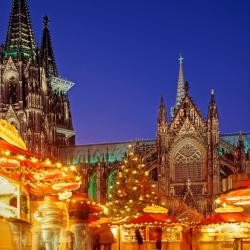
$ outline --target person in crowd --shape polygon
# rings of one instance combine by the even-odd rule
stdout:
[[[53,197],[49,196],[48,196],[44,198],[44,202],[39,206],[34,215],[36,221],[39,222],[42,235],[42,239],[44,247],[47,250],[55,249],[56,250],[59,248],[59,239],[61,230],[63,227],[63,212],[61,208],[54,201]]]
[[[192,250],[200,250],[200,232],[197,228],[193,228],[192,233]]]
[[[111,250],[112,248],[112,244],[115,243],[115,239],[111,230],[108,224],[106,223],[105,223],[101,225],[100,232],[100,243],[101,247],[102,245],[104,246],[103,250]]]
[[[92,250],[101,250],[100,241],[100,227],[98,225],[94,225],[94,223],[90,228],[89,232],[91,240],[90,240],[91,242]]]
[[[135,232],[135,237],[137,241],[138,245],[138,250],[141,250],[143,243],[143,239],[139,230],[140,229],[136,229]]]
[[[157,250],[161,250],[162,248],[162,229],[161,228],[157,228],[156,231],[156,248]]]

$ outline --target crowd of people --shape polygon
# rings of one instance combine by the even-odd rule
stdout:
[[[111,250],[113,242],[115,244],[115,240],[111,230],[108,224],[100,224],[92,223],[88,226],[81,226],[83,227],[77,229],[77,233],[72,234],[71,231],[68,231],[68,236],[66,235],[62,237],[65,241],[66,242],[61,242],[59,250]]]
[[[153,237],[155,240],[155,249],[157,250],[161,250],[162,248],[162,229],[160,228],[156,228],[156,230],[152,233],[154,234]],[[138,250],[142,250],[143,240],[143,238],[141,234],[139,229],[136,229],[135,232],[135,238],[137,242],[138,246]]]

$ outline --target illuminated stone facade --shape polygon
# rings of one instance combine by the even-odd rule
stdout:
[[[74,134],[67,91],[73,84],[59,78],[54,57],[48,25],[48,18],[44,17],[44,25],[41,46],[37,48],[34,36],[29,13],[27,0],[13,0],[6,41],[0,48],[0,118],[5,120],[12,124],[17,128],[25,142],[29,150],[45,155],[52,156],[57,154],[57,146],[74,145]],[[64,88],[66,84],[69,88]],[[54,83],[52,88],[52,82]]]
[[[187,82],[184,81],[183,64],[183,58],[180,56],[180,66],[176,102],[171,109],[171,120],[167,120],[167,113],[163,98],[161,98],[157,123],[157,140],[119,143],[92,145],[85,145],[74,147],[69,147],[61,148],[60,153],[60,158],[72,164],[81,164],[85,178],[85,191],[88,191],[90,198],[104,202],[107,192],[115,179],[117,164],[121,161],[128,151],[129,146],[140,154],[142,160],[145,164],[145,169],[151,173],[152,181],[158,185],[159,191],[163,201],[173,196],[187,203],[190,207],[194,207],[204,214],[211,212],[213,208],[213,202],[215,195],[222,191],[222,184],[226,177],[234,173],[250,173],[250,155],[249,151],[250,141],[250,134],[245,133],[241,134],[221,135],[219,128],[219,117],[216,103],[214,90],[211,91],[211,96],[206,120],[201,114],[189,94]]]

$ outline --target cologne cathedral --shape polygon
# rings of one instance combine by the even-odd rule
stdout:
[[[233,173],[238,179],[250,174],[250,133],[221,134],[219,127],[220,122],[218,108],[216,104],[215,91],[211,89],[211,95],[206,119],[199,111],[190,95],[188,83],[185,81],[183,69],[183,58],[179,57],[179,72],[176,101],[168,115],[167,109],[161,96],[158,113],[156,138],[148,141],[133,141],[121,143],[111,143],[95,145],[81,145],[75,146],[75,134],[73,129],[68,92],[74,84],[59,77],[52,46],[48,17],[44,17],[41,43],[37,48],[31,22],[27,0],[13,0],[12,8],[5,42],[0,48],[0,118],[12,123],[18,130],[23,138],[29,150],[47,156],[56,156],[69,164],[81,164],[83,177],[82,191],[87,192],[91,199],[101,202],[105,202],[110,187],[115,181],[118,166],[131,148],[140,155],[140,159],[145,165],[145,171],[149,172],[153,183],[157,185],[162,200],[174,197],[203,213],[212,211],[212,201],[217,194],[233,186],[233,179],[228,179]]]
[[[105,201],[109,187],[113,185],[119,163],[128,152],[128,148],[131,148],[139,154],[141,159],[145,166],[145,171],[149,172],[152,179],[152,183],[156,184],[162,200],[168,200],[173,197],[196,209],[203,214],[207,214],[213,210],[213,201],[218,194],[232,187],[234,180],[228,177],[234,173],[235,178],[247,178],[250,173],[250,134],[241,132],[237,134],[221,134],[219,127],[219,114],[216,102],[215,91],[211,90],[210,102],[208,104],[208,111],[206,119],[202,116],[190,95],[188,83],[185,81],[183,67],[183,58],[179,57],[179,74],[178,78],[176,102],[171,109],[170,120],[168,118],[167,111],[162,96],[160,102],[158,113],[156,139],[147,141],[135,141],[120,143],[93,145],[85,145],[74,147],[68,147],[60,149],[60,157],[65,159],[68,163],[75,164],[81,164],[84,171],[84,175],[88,177],[86,180],[85,190],[92,199],[103,202]]]
[[[25,142],[29,150],[47,156],[54,156],[57,152],[58,146],[74,145],[74,133],[68,96],[67,92],[74,84],[59,77],[51,42],[48,17],[44,17],[43,24],[42,40],[39,47],[37,47],[32,27],[27,0],[13,0],[8,29],[5,43],[1,45],[0,54],[0,118],[4,119],[12,124],[17,128]]]

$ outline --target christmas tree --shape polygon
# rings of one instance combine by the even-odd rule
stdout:
[[[148,206],[153,204],[157,204],[159,200],[157,194],[157,185],[152,183],[149,176],[149,172],[144,170],[147,168],[144,164],[141,164],[138,155],[129,152],[129,156],[125,159],[123,163],[119,168],[117,176],[116,181],[112,187],[109,196],[109,201],[107,205],[109,209],[110,216],[121,218],[134,216],[138,215],[142,213],[144,208]]]

